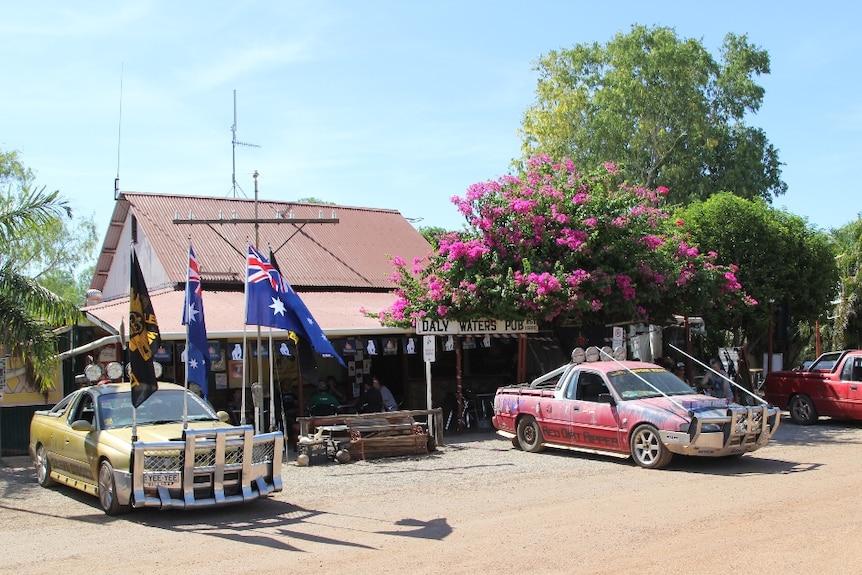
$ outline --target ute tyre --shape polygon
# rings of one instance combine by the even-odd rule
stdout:
[[[632,458],[638,466],[649,469],[658,469],[666,467],[670,462],[673,455],[662,442],[658,432],[654,426],[647,424],[642,424],[635,429],[631,436],[630,443],[630,447]]]
[[[120,505],[117,498],[116,487],[113,468],[109,461],[105,460],[100,463],[98,479],[98,493],[100,504],[103,510],[107,515],[112,516],[127,512],[132,508],[128,505]]]
[[[528,416],[523,418],[518,422],[517,433],[517,440],[521,448],[525,451],[532,453],[540,452],[544,449],[543,440],[543,435],[537,421],[532,417]]]
[[[815,423],[818,419],[818,414],[815,405],[809,396],[800,394],[791,398],[789,406],[789,413],[792,422],[799,425],[810,425]]]
[[[51,476],[51,466],[48,458],[47,451],[43,445],[39,445],[36,451],[35,461],[35,465],[37,476],[37,480],[40,486],[47,488],[52,486],[56,483]]]

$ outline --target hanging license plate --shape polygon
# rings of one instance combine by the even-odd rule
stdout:
[[[161,472],[159,473],[149,473],[144,475],[144,485],[148,487],[164,486],[176,484],[180,482],[180,472]]]

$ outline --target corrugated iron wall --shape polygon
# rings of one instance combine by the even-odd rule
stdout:
[[[0,408],[0,447],[2,451],[1,456],[27,455],[28,449],[30,421],[34,412],[41,409],[46,409],[45,405],[5,407]]]

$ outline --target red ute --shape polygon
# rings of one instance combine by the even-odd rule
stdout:
[[[821,415],[839,418],[862,419],[862,350],[824,353],[807,368],[802,370],[768,372],[764,384],[766,400],[779,407],[788,409],[792,421],[797,424],[804,425],[815,423]]]

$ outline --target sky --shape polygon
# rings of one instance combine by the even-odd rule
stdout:
[[[312,198],[343,205],[397,210],[416,225],[460,229],[465,224],[450,198],[464,194],[470,184],[500,178],[520,152],[519,128],[525,111],[535,100],[535,61],[549,52],[588,42],[603,44],[635,25],[672,27],[681,38],[699,39],[717,60],[725,34],[743,35],[771,56],[771,74],[757,78],[766,91],[760,111],[747,122],[762,129],[778,151],[788,192],[772,204],[804,218],[825,231],[854,221],[862,208],[854,182],[862,146],[862,110],[860,69],[862,5],[844,2],[670,1],[398,1],[89,1],[7,2],[0,14],[0,52],[5,56],[0,83],[0,151],[19,151],[21,161],[35,172],[37,186],[60,191],[80,217],[93,218],[103,237],[113,209],[115,177],[121,191],[254,198],[254,171],[258,172],[258,198],[269,200]]]

